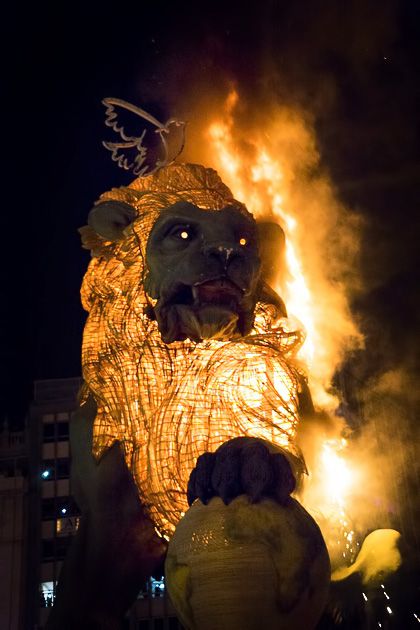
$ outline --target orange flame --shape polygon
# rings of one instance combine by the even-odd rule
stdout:
[[[246,116],[246,107],[240,101],[236,90],[227,96],[223,112],[212,116],[206,127],[205,136],[207,151],[199,157],[216,169],[235,197],[244,203],[257,219],[272,220],[280,224],[286,235],[286,248],[283,263],[287,269],[280,269],[273,287],[284,299],[292,326],[302,326],[306,332],[306,341],[298,354],[308,373],[311,392],[316,407],[332,413],[337,407],[338,400],[331,390],[331,380],[350,350],[362,346],[362,338],[351,316],[348,300],[352,292],[360,289],[357,260],[359,244],[360,218],[349,212],[339,201],[329,176],[322,170],[313,126],[300,111],[267,103],[265,112],[253,112],[253,117]],[[348,468],[344,456],[346,444],[337,433],[335,439],[317,434],[311,446],[312,471],[302,499],[308,510],[316,506],[323,512],[335,515],[338,529],[347,530],[343,508],[359,476]],[[337,483],[331,488],[331,468]],[[331,531],[326,531],[327,538],[331,536]],[[333,532],[334,545],[338,543]],[[323,526],[329,527],[327,518]]]
[[[239,95],[233,90],[227,98],[224,112],[213,121],[206,130],[208,153],[205,160],[217,170],[236,198],[243,202],[256,217],[269,218],[281,224],[286,236],[286,270],[280,270],[275,288],[285,301],[289,316],[306,330],[307,338],[299,356],[310,370],[311,388],[315,404],[320,407],[332,409],[337,406],[335,397],[329,392],[332,376],[341,363],[348,348],[360,342],[360,336],[349,312],[348,303],[343,288],[342,276],[349,272],[357,254],[357,240],[353,218],[334,198],[332,185],[328,178],[319,172],[319,160],[313,131],[298,113],[279,108],[274,112],[270,122],[256,128],[249,125],[244,133],[235,114]],[[347,221],[345,238],[335,231],[343,221]]]

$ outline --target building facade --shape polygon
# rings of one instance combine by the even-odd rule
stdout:
[[[24,620],[22,612],[25,606],[25,587],[28,517],[28,431],[10,431],[7,424],[0,432],[0,628],[6,630],[24,630]]]
[[[69,426],[71,415],[77,405],[77,395],[82,383],[82,378],[35,381],[33,402],[30,409],[30,439],[28,487],[28,516],[29,520],[27,553],[25,630],[40,630],[44,628],[55,599],[57,583],[64,559],[80,521],[80,511],[72,495],[70,476],[70,459]],[[124,626],[130,630],[177,630],[181,628],[166,590],[162,576],[160,580],[150,579],[127,614]]]
[[[81,378],[36,381],[27,429],[17,432],[9,431],[6,425],[0,433],[0,630],[43,630],[54,603],[57,582],[65,556],[79,525],[80,511],[72,496],[70,467],[69,421],[77,403],[77,394],[82,382]],[[399,487],[387,489],[390,497],[396,499],[378,507],[380,512],[379,527],[396,527],[413,549],[413,585],[418,584],[418,569],[420,560],[417,518],[419,484],[410,481],[409,468],[417,470],[418,460],[414,455],[415,442],[406,444],[398,433],[398,423],[390,424],[392,419],[402,417],[399,407],[388,404],[383,411],[378,400],[374,400],[378,420],[370,424],[374,429],[373,437],[379,451],[403,463],[402,444],[410,467],[393,466],[400,479]],[[180,630],[181,626],[167,592],[163,579],[150,579],[126,615],[124,630]],[[381,603],[388,628],[398,627],[389,616],[385,605],[388,601],[382,596]],[[406,606],[411,622],[416,621],[420,612],[410,601]],[[401,507],[404,500],[407,505],[406,516]],[[393,618],[398,617],[393,607]]]

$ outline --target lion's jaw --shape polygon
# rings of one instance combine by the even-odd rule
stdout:
[[[253,296],[245,296],[240,288],[228,278],[224,276],[193,285],[189,285],[182,283],[173,283],[168,291],[162,290],[154,308],[154,314],[164,343],[170,343],[187,339],[197,342],[207,339],[226,341],[247,336],[252,330],[254,316],[255,300]]]

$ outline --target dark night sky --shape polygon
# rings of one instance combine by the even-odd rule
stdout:
[[[3,408],[16,423],[24,417],[33,379],[75,376],[80,374],[80,348],[84,314],[79,303],[79,287],[90,256],[81,249],[77,228],[85,224],[88,211],[101,192],[133,179],[115,166],[101,143],[105,136],[103,98],[112,95],[135,103],[162,118],[187,112],[196,88],[219,91],[235,79],[241,96],[249,102],[258,101],[268,84],[277,101],[310,110],[316,125],[320,153],[344,202],[367,217],[362,260],[366,290],[353,305],[368,337],[366,368],[372,371],[405,365],[414,384],[419,365],[419,213],[420,5],[417,0],[342,0],[265,0],[255,3],[213,1],[200,8],[187,3],[91,2],[54,3],[44,0],[16,4],[4,24],[4,74],[7,86],[2,130],[3,152],[8,168],[5,189],[3,250],[6,254],[2,332],[4,345]]]

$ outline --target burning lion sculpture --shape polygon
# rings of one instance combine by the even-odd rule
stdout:
[[[295,442],[299,413],[312,410],[305,379],[293,357],[303,341],[303,333],[290,327],[283,302],[267,283],[282,236],[281,228],[265,223],[258,225],[242,203],[237,202],[213,169],[190,164],[169,166],[148,177],[136,179],[131,185],[105,193],[91,212],[88,226],[81,229],[84,246],[92,251],[93,258],[82,283],[82,302],[89,314],[85,328],[82,357],[84,385],[81,406],[72,423],[73,481],[75,494],[83,512],[82,524],[61,576],[56,617],[62,627],[79,627],[116,627],[141,584],[163,561],[167,544],[182,516],[197,497],[205,504],[217,495],[227,504],[243,493],[254,503],[266,498],[285,506],[305,465]],[[72,599],[80,605],[64,605]]]

